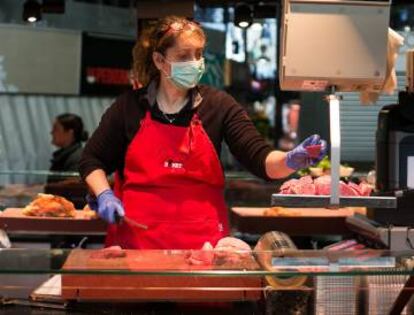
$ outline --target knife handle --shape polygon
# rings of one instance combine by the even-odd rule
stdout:
[[[115,223],[118,224],[122,223],[123,217],[124,216],[120,216],[117,211],[116,213],[115,211],[114,215]]]

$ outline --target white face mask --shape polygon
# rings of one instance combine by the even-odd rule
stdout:
[[[180,88],[186,89],[190,89],[196,86],[199,82],[205,70],[205,65],[204,58],[200,58],[202,59],[192,61],[180,62],[172,62],[166,61],[171,64],[171,73],[168,77],[174,84]]]

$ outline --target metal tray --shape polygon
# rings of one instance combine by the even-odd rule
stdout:
[[[350,207],[384,208],[397,208],[397,197],[384,197],[380,196],[366,197],[339,197],[339,205],[333,205],[331,202],[331,196],[329,195],[324,196],[304,195],[282,194],[272,194],[271,201],[271,206],[292,207],[309,208],[322,207],[327,208]]]

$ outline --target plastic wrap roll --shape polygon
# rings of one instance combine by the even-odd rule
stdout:
[[[272,258],[275,257],[272,252],[277,251],[279,257],[284,253],[295,252],[297,248],[288,235],[282,232],[273,231],[265,234],[260,238],[255,247],[254,250],[255,255],[260,265],[265,269],[269,271],[275,271],[272,265]],[[307,278],[306,276],[284,276],[282,275],[278,276],[274,275],[272,276],[265,276],[266,280],[272,287],[277,288],[283,287],[283,288],[303,286]],[[294,271],[290,267],[287,271]]]

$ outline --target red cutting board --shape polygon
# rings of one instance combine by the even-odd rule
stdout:
[[[30,233],[34,232],[39,233],[58,233],[62,234],[69,233],[74,233],[78,234],[87,233],[104,233],[106,230],[106,223],[100,219],[84,217],[84,211],[77,209],[75,217],[43,217],[27,216],[23,214],[23,208],[6,208],[4,211],[0,212],[0,227],[8,232],[25,232]]]
[[[232,301],[255,300],[260,299],[263,285],[261,276],[224,276],[225,270],[218,267],[220,274],[214,276],[182,274],[184,272],[212,270],[213,266],[193,266],[186,263],[184,251],[178,251],[126,250],[127,256],[123,258],[101,259],[91,258],[92,250],[73,250],[62,268],[67,272],[77,270],[87,271],[92,274],[78,274],[66,273],[62,274],[62,297],[67,300],[121,301]],[[251,268],[259,268],[251,255]],[[152,272],[144,275],[127,274],[131,272]],[[103,274],[102,270],[110,271],[115,274]]]

